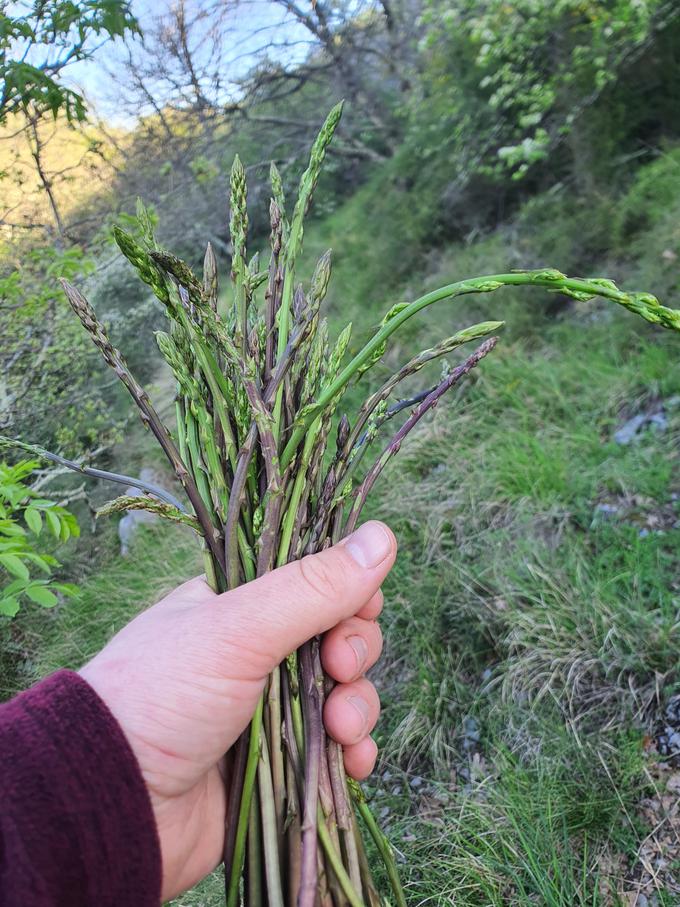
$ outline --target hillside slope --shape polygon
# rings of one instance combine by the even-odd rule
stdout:
[[[54,225],[54,212],[47,194],[45,180],[49,183],[51,193],[62,218],[67,219],[85,206],[97,190],[103,191],[112,176],[119,157],[114,147],[95,126],[75,127],[62,118],[55,120],[45,119],[33,130],[24,127],[24,121],[12,117],[0,130],[0,153],[1,195],[0,214],[3,224],[2,230],[5,237],[28,235],[43,225]],[[112,132],[119,140],[124,137],[119,129]],[[40,167],[36,166],[36,154],[39,158]],[[41,180],[40,169],[46,178]]]

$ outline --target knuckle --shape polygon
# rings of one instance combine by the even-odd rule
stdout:
[[[301,585],[315,597],[324,598],[334,598],[342,592],[342,578],[332,564],[324,557],[317,555],[309,555],[296,562],[298,577]]]

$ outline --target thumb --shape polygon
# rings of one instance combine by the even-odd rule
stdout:
[[[397,547],[393,533],[382,523],[370,520],[334,547],[279,568],[241,587],[218,596],[210,603],[212,640],[232,652],[236,646],[256,657],[252,667],[265,676],[289,654],[313,636],[327,631],[341,621],[355,615],[374,595],[394,563]]]

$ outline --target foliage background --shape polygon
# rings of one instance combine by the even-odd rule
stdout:
[[[347,112],[317,195],[305,246],[309,268],[329,245],[335,252],[328,313],[334,327],[353,319],[355,347],[392,304],[457,278],[523,267],[555,266],[569,273],[606,275],[678,308],[680,239],[680,9],[660,0],[516,0],[423,0],[231,3],[182,0],[153,9],[118,2],[74,4],[76,19],[53,18],[66,4],[51,0],[43,20],[29,2],[23,22],[2,12],[0,189],[0,431],[124,473],[163,468],[124,399],[71,316],[57,286],[59,275],[83,285],[137,374],[167,410],[174,394],[155,352],[153,331],[164,328],[162,314],[116,253],[109,234],[113,221],[132,225],[137,195],[152,207],[161,242],[198,267],[208,239],[216,248],[225,289],[230,263],[226,179],[236,149],[248,167],[253,248],[267,249],[268,161],[276,159],[288,187],[296,183],[310,138],[330,105],[345,96]],[[373,515],[388,520],[400,537],[400,561],[386,588],[386,654],[376,674],[385,707],[379,730],[382,758],[371,792],[399,855],[412,904],[666,905],[680,903],[679,753],[658,750],[678,690],[680,373],[677,340],[604,305],[509,291],[431,311],[390,351],[376,383],[419,346],[483,317],[507,319],[501,346],[463,391],[407,446],[373,502]],[[81,592],[47,612],[30,604],[0,627],[2,693],[9,695],[52,668],[80,664],[137,610],[198,569],[191,541],[179,530],[145,529],[132,558],[119,557],[115,524],[93,523],[90,512],[112,492],[56,471],[39,476],[47,496],[69,503],[84,528],[80,539],[56,546],[56,582],[78,582]],[[219,903],[220,881],[212,879],[177,902],[188,905]],[[631,444],[617,444],[616,433],[633,417],[643,417]],[[25,49],[37,72],[16,68]]]

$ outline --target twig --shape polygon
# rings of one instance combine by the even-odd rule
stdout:
[[[165,502],[183,513],[187,512],[183,504],[168,491],[159,486],[134,477],[102,470],[84,465],[82,462],[70,460],[62,456],[48,451],[36,445],[32,445],[0,435],[0,447],[12,447],[21,449],[41,459],[53,462],[71,471],[87,476],[137,488]]]

